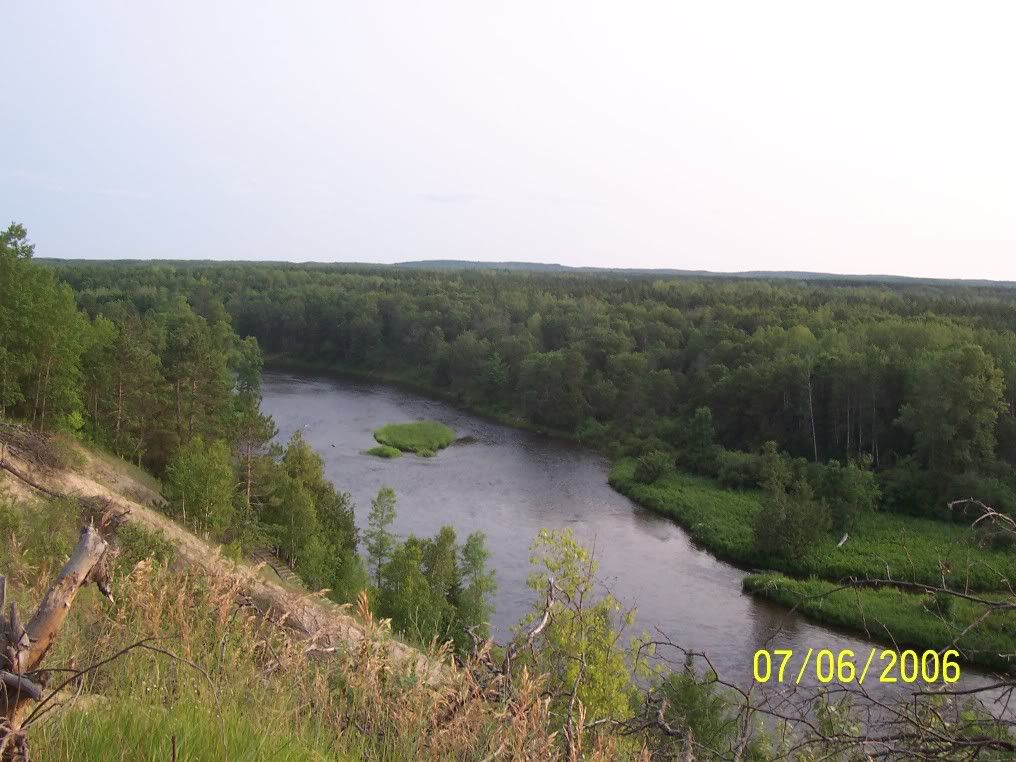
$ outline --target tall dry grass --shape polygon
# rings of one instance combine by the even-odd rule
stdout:
[[[429,656],[445,664],[440,681],[425,678],[407,662],[390,656],[395,645],[387,622],[374,619],[364,596],[358,606],[367,636],[354,645],[308,640],[265,618],[246,601],[244,580],[217,578],[195,569],[177,568],[164,547],[143,533],[133,532],[122,541],[112,586],[115,606],[90,588],[82,591],[47,661],[51,686],[75,677],[30,725],[29,739],[35,758],[50,760],[170,760],[175,746],[177,760],[472,759],[555,759],[567,755],[553,727],[541,678],[522,673],[493,691],[479,662],[455,663],[446,647],[433,647]],[[20,520],[9,507],[0,507],[0,561],[22,609],[29,610],[41,597],[50,578],[73,543],[71,505],[40,504],[35,515]],[[610,758],[610,747],[592,744],[585,758]],[[118,654],[117,658],[76,678],[73,673]]]

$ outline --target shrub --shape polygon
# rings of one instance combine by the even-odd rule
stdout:
[[[930,481],[928,473],[923,471],[913,457],[902,459],[890,468],[880,471],[878,476],[879,486],[882,496],[882,506],[884,510],[918,516],[943,516],[944,509],[937,506],[936,491]]]
[[[810,488],[805,482],[797,482],[791,494],[781,488],[770,490],[762,498],[760,512],[756,515],[755,532],[755,544],[759,551],[781,557],[794,558],[804,553],[817,543],[829,530],[831,524],[829,508],[826,504],[813,498]]]
[[[127,522],[118,528],[116,532],[116,540],[120,550],[118,561],[128,571],[139,562],[150,558],[160,563],[171,561],[175,555],[175,547],[161,535],[144,528],[133,522]]]
[[[634,475],[635,480],[644,484],[652,484],[673,468],[673,459],[665,452],[654,450],[638,458],[636,464]]]
[[[585,418],[578,426],[576,430],[576,437],[582,443],[591,446],[601,446],[609,440],[609,425],[600,422],[593,418]]]
[[[749,489],[758,485],[760,478],[760,465],[758,456],[751,453],[720,449],[716,452],[717,472],[717,478],[723,486],[736,489]]]

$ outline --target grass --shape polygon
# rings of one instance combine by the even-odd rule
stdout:
[[[677,472],[668,473],[650,486],[634,481],[634,460],[622,460],[611,470],[610,485],[644,506],[678,521],[698,543],[723,559],[747,567],[777,571],[799,578],[813,577],[834,581],[852,577],[891,578],[938,585],[944,579],[949,586],[961,589],[991,591],[1006,589],[1006,580],[1016,583],[1016,552],[977,547],[975,534],[965,525],[878,512],[863,516],[844,547],[836,547],[838,537],[830,535],[800,556],[787,558],[765,555],[754,549],[753,525],[760,506],[758,492],[727,490],[711,480]]]
[[[177,569],[165,543],[138,528],[118,536],[122,551],[116,558],[112,580],[113,606],[91,585],[80,591],[44,664],[52,668],[93,665],[149,637],[160,653],[137,648],[81,677],[55,711],[27,729],[33,757],[58,762],[77,760],[169,760],[175,737],[178,760],[214,760],[481,759],[498,754],[507,758],[558,758],[561,751],[537,679],[522,677],[500,700],[491,701],[467,664],[440,685],[425,685],[407,661],[390,658],[393,641],[387,623],[373,619],[364,598],[358,612],[366,637],[325,656],[317,656],[291,631],[260,616],[246,600],[242,584],[195,569]],[[16,599],[22,612],[31,612],[75,544],[82,518],[73,501],[0,502],[0,566],[7,578],[8,600]]]
[[[294,734],[287,728],[272,724],[266,727],[261,718],[245,711],[243,706],[223,707],[221,719],[198,697],[184,697],[167,708],[157,704],[120,700],[88,704],[82,709],[65,713],[54,727],[34,738],[34,747],[47,760],[136,760],[148,762],[226,759],[222,752],[229,753],[229,759],[248,760],[270,759],[282,762],[312,760],[355,759],[352,755],[338,754],[322,729],[317,733]],[[172,753],[175,739],[176,755]]]
[[[1016,582],[1016,553],[977,547],[974,534],[967,526],[894,514],[874,513],[863,517],[842,548],[831,535],[798,557],[786,558],[762,554],[754,548],[752,527],[760,507],[758,492],[728,490],[705,478],[672,471],[649,486],[633,480],[635,461],[623,460],[611,470],[610,485],[642,505],[678,521],[697,542],[721,558],[743,566],[774,571],[745,578],[744,590],[786,606],[798,606],[798,611],[815,621],[859,632],[885,643],[940,649],[984,611],[970,602],[954,601],[947,619],[928,607],[928,597],[888,588],[829,593],[849,577],[904,580],[933,585],[947,584],[951,589],[992,592],[1008,590],[1007,583]],[[1008,665],[998,654],[1016,651],[1016,612],[987,618],[959,642],[967,661],[994,668]]]
[[[403,454],[401,449],[387,445],[379,445],[366,450],[366,454],[388,459],[400,457]]]
[[[455,433],[445,425],[435,421],[418,421],[418,422],[399,424],[389,424],[374,431],[374,438],[382,445],[404,452],[412,452],[425,457],[433,456],[438,450],[447,447],[455,441]]]
[[[113,454],[103,450],[99,447],[88,443],[81,443],[91,455],[127,479],[138,482],[157,494],[161,493],[162,487],[161,482],[154,476],[142,468]]]
[[[827,624],[864,633],[871,639],[899,648],[940,649],[953,642],[965,661],[989,668],[1003,670],[1016,668],[1014,664],[1000,655],[1013,652],[1016,629],[1016,611],[995,613],[964,634],[965,628],[974,623],[985,611],[982,607],[964,600],[952,599],[944,609],[938,605],[934,596],[909,593],[894,588],[843,590],[835,583],[816,579],[794,580],[779,573],[746,576],[743,585],[747,592],[797,610],[808,618]]]

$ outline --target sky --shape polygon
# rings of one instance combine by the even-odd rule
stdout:
[[[1,2],[0,220],[25,223],[39,256],[74,258],[160,258],[386,262],[441,258],[549,262],[580,266],[706,269],[715,271],[796,270],[1016,280],[1016,4],[1005,2],[666,2],[375,0],[331,1]]]

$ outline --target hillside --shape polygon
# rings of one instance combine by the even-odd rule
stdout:
[[[823,282],[831,284],[871,284],[936,285],[941,286],[954,285],[1016,288],[1013,281],[997,281],[982,279],[948,279],[873,273],[857,274],[832,273],[810,271],[760,270],[730,272],[695,269],[665,268],[642,268],[575,266],[550,263],[515,261],[492,262],[468,260],[418,260],[395,263],[394,267],[438,271],[473,270],[486,270],[541,273],[559,273],[628,276],[654,276],[666,278],[737,279],[782,281]],[[337,267],[344,267],[347,263],[333,263]],[[312,267],[316,263],[301,263]]]
[[[197,536],[158,511],[155,507],[165,500],[142,476],[143,472],[75,443],[68,443],[71,450],[64,458],[76,464],[69,467],[51,467],[40,465],[18,441],[39,447],[46,444],[27,432],[19,432],[22,436],[13,441],[9,434],[6,438],[5,456],[0,464],[0,489],[20,500],[32,499],[34,493],[47,497],[68,497],[108,501],[113,510],[126,513],[126,521],[164,538],[174,547],[177,559],[237,587],[267,616],[286,625],[303,637],[311,638],[322,647],[352,649],[362,644],[364,633],[362,625],[343,608],[321,596],[300,592],[265,578],[259,571],[260,566],[224,557],[219,546]],[[393,655],[398,661],[416,665],[433,679],[437,679],[439,667],[414,648],[392,641]]]
[[[90,591],[82,591],[47,663],[86,664],[155,640],[164,653],[125,656],[78,683],[77,693],[61,692],[62,710],[29,733],[33,751],[48,759],[170,758],[171,746],[174,759],[294,759],[357,758],[376,741],[369,724],[376,723],[384,756],[411,757],[421,744],[439,743],[423,731],[434,706],[456,696],[461,706],[486,711],[475,692],[439,651],[429,656],[392,638],[384,622],[375,621],[361,601],[359,618],[325,599],[270,580],[261,568],[225,557],[219,547],[185,530],[157,510],[163,500],[151,478],[128,464],[64,438],[41,437],[5,424],[0,429],[0,522],[4,533],[0,564],[20,603],[24,592],[33,598],[71,545],[81,522],[80,505],[101,506],[104,514],[127,514],[112,541],[118,553],[112,580],[114,607]],[[195,678],[211,687],[211,694],[183,699],[178,693],[181,679],[193,686]],[[327,711],[306,718],[305,700]],[[284,754],[266,753],[267,742],[282,744]],[[391,701],[387,709],[378,713],[378,701]],[[341,697],[333,693],[336,684],[346,685]],[[403,729],[396,733],[388,723],[397,720]]]

